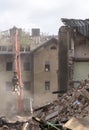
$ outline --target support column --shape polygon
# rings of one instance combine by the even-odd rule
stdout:
[[[64,26],[60,28],[59,31],[59,47],[58,60],[59,60],[58,63],[58,70],[59,68],[58,73],[58,87],[59,91],[64,92],[66,92],[68,88],[68,55],[69,41],[70,43],[69,36],[69,32],[67,27]]]

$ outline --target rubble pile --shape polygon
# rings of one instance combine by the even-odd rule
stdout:
[[[86,84],[79,84],[81,85],[77,88],[71,88],[67,93],[62,95],[63,96],[59,96],[59,100],[58,102],[59,108],[58,112],[59,110],[59,118],[58,116],[59,121],[64,122],[62,121],[66,121],[68,120],[72,117],[82,118],[87,116],[89,113],[89,109],[88,111],[89,107],[89,85],[88,83]]]
[[[63,94],[64,93],[59,93],[58,100],[57,100],[52,103],[41,108],[40,108],[33,113],[35,113],[35,117],[37,117],[45,121],[50,121],[50,122],[54,121],[54,122],[58,121],[59,124],[65,124],[67,122],[73,117],[77,119],[82,119],[88,116],[89,114],[89,80],[84,80],[86,81],[82,81],[78,87],[69,89],[68,92]]]
[[[58,99],[59,100],[54,101],[54,102],[47,106],[45,106],[40,110],[39,108],[37,113],[36,111],[36,113],[37,115],[35,116],[38,116],[40,119],[49,120],[52,118],[58,119],[61,122],[65,122],[69,120],[70,118],[74,116],[75,117],[81,118],[86,117],[89,113],[89,109],[88,111],[89,105],[89,81],[87,80],[83,82],[81,82],[79,86],[75,88],[71,88],[71,89],[67,91],[69,92],[62,94],[60,92]]]
[[[22,121],[18,122],[19,121],[12,123],[8,123],[1,118],[0,123],[3,127],[4,125],[8,126],[8,128],[14,129],[18,130],[16,129],[29,130],[27,129],[34,130],[40,130],[38,129],[47,130],[75,130],[75,126],[76,126],[76,130],[88,130],[89,128],[89,108],[89,80],[84,80],[86,81],[82,81],[78,87],[74,88],[74,87],[68,90],[67,93],[59,93],[58,91],[58,100],[35,109],[32,115],[30,115],[30,118],[23,122]]]

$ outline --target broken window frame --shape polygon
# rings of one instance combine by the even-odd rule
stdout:
[[[11,62],[6,62],[6,71],[12,71],[13,67],[13,63]]]
[[[49,62],[45,62],[45,72],[50,72],[50,63]]]
[[[45,81],[45,91],[50,91],[50,81]]]

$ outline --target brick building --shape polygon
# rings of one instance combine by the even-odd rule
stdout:
[[[58,41],[54,38],[53,38],[42,44],[42,45],[31,51],[30,48],[30,41],[28,40],[26,40],[27,44],[25,43],[21,44],[24,40],[25,39],[21,39],[21,29],[18,29],[18,34],[19,38],[18,41],[20,45],[20,56],[21,72],[21,76],[23,84],[23,94],[24,108],[26,111],[30,109],[30,105],[32,101],[33,106],[40,106],[48,103],[56,99],[58,97],[57,96],[52,94],[52,90],[53,91],[57,90],[58,86],[57,80],[58,60]],[[12,113],[15,109],[15,112],[18,108],[18,97],[17,93],[13,92],[12,91],[13,87],[12,80],[14,69],[14,52],[13,48],[14,42],[14,31],[18,28],[13,28],[9,32],[3,33],[5,34],[0,35],[0,85],[1,83],[0,90],[0,100],[2,103],[2,107],[0,107],[1,114],[2,113],[6,113],[7,114],[6,110],[12,110]]]
[[[32,52],[33,58],[33,72],[34,70],[33,75],[33,83],[32,83],[34,88],[33,93],[34,91],[34,104],[37,104],[38,106],[38,102],[40,104],[46,104],[56,99],[57,97],[57,95],[53,95],[52,92],[58,90],[58,80],[57,76],[58,64],[58,41],[54,38],[53,38],[49,40],[39,47]]]

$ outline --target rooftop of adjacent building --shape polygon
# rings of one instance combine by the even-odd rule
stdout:
[[[77,31],[84,36],[88,38],[89,38],[89,19],[81,20],[83,19],[71,19],[63,18],[61,19],[64,24],[65,25],[69,27],[75,29],[73,30]]]
[[[20,51],[24,53],[26,53],[30,51],[31,50],[33,50],[39,46],[43,44],[47,41],[54,37],[55,38],[57,38],[57,36],[53,36],[47,35],[43,33],[40,33],[40,29],[36,28],[38,29],[34,28],[36,29],[32,29],[32,34],[29,33],[31,32],[28,32],[20,28],[12,27],[14,28],[8,29],[10,30],[6,30],[2,32],[0,32],[0,53],[5,54],[14,52],[13,51],[13,45],[15,41],[14,35],[15,33],[16,28],[18,31],[18,42],[20,45]]]
[[[12,28],[8,30],[6,30],[2,32],[0,32],[0,52],[5,53],[3,52],[7,52],[11,53],[13,50],[13,45],[15,41],[14,42],[15,38],[14,40],[14,35],[16,28],[18,31],[18,42],[20,45],[20,51],[25,52],[32,50],[43,44],[47,41],[54,37],[55,38],[57,38],[57,36],[53,36],[42,33],[40,33],[40,29],[36,28],[31,30],[33,31],[32,32],[30,35],[30,32],[28,32],[20,28],[12,27],[14,28]]]

